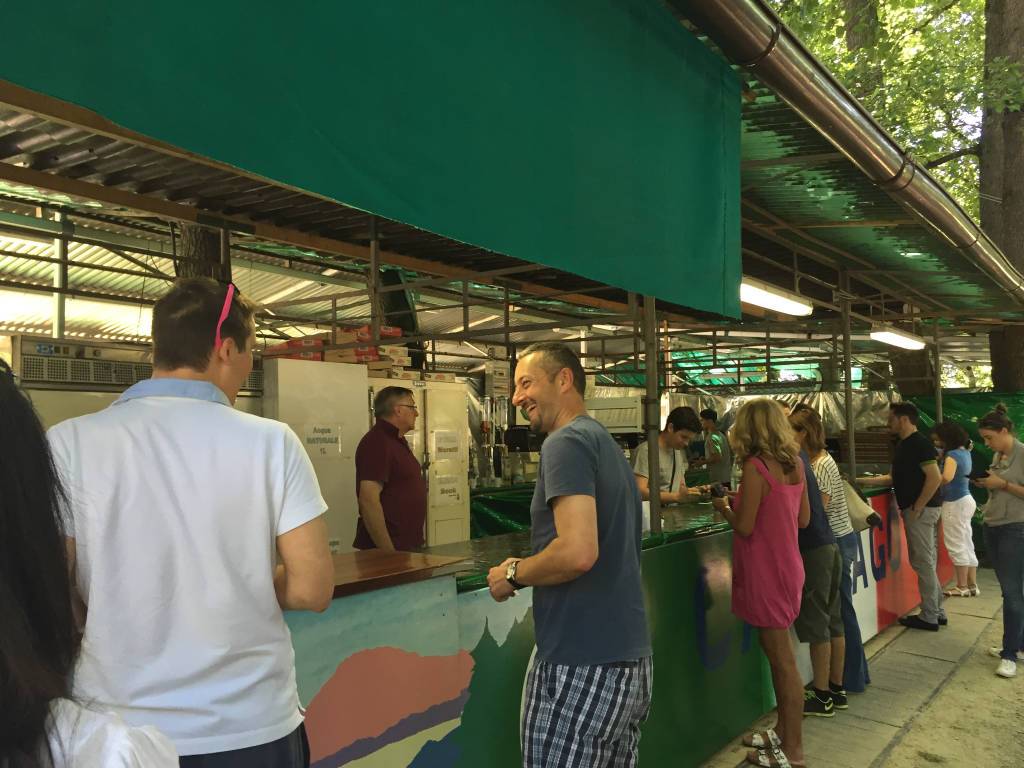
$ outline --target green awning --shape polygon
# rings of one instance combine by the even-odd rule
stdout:
[[[275,0],[157,3],[99,0],[65,6],[45,19],[45,52],[33,34],[7,34],[0,78],[93,110],[124,127],[245,171],[453,239],[699,309],[739,315],[740,263],[740,80],[656,0],[570,0],[375,2],[281,3]],[[6,8],[5,29],[26,31],[40,27],[38,8],[16,5]]]

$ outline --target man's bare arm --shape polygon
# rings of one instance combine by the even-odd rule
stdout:
[[[396,551],[387,528],[385,517],[380,498],[383,488],[382,484],[376,481],[364,480],[360,482],[358,497],[358,507],[364,523],[371,538],[378,549],[385,551]]]

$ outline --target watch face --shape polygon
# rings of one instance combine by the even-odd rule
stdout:
[[[514,580],[515,576],[517,563],[513,562],[508,565],[506,571],[506,579],[510,580]]]

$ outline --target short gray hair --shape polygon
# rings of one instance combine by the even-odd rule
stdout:
[[[389,386],[380,390],[376,395],[374,399],[374,414],[376,418],[383,418],[392,415],[398,402],[406,396],[413,397],[413,390],[404,387],[394,386]]]
[[[574,387],[581,396],[585,395],[586,380],[583,368],[577,355],[564,344],[557,342],[539,342],[528,347],[519,355],[520,359],[532,354],[538,354],[543,360],[542,366],[553,379],[563,368],[568,368],[572,374]]]

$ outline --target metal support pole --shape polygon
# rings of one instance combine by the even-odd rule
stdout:
[[[331,312],[331,344],[337,344],[337,299],[333,298],[331,304],[332,305]]]
[[[773,381],[773,377],[771,363],[771,351],[770,330],[770,326],[766,326],[765,333],[765,358],[766,382],[770,384]]]
[[[506,355],[507,356],[510,343],[510,314],[509,291],[508,287],[506,286],[503,293],[504,303],[504,335]]]
[[[56,290],[53,294],[53,307],[52,338],[63,338],[65,334],[66,316],[66,291],[68,287],[68,240],[64,235],[54,239],[54,247],[59,263],[54,265],[53,276],[53,286]],[[57,213],[55,217],[58,222],[64,222],[64,213]]]
[[[509,366],[510,370],[509,374],[510,388],[511,395],[508,400],[509,406],[509,418],[508,422],[510,426],[517,426],[517,409],[512,401],[515,393],[515,371],[517,360],[517,351],[515,343],[511,343],[506,351],[509,362]]]
[[[382,311],[380,288],[380,246],[376,216],[370,216],[370,268],[368,284],[370,303],[370,318],[371,340],[375,346],[380,340],[381,315]]]
[[[848,473],[852,478],[857,476],[855,438],[855,427],[853,397],[852,370],[852,347],[850,309],[850,297],[847,291],[849,282],[848,275],[843,271],[840,275],[840,283],[843,289],[840,303],[841,307],[843,343],[844,397],[845,423],[847,434]]]
[[[468,287],[468,282],[465,280],[462,281],[462,329],[464,333],[469,330],[469,310]]]
[[[231,258],[230,247],[230,230],[223,228],[219,230],[220,242],[220,261],[223,275],[226,276],[228,283],[232,280]]]
[[[645,352],[645,375],[646,391],[644,415],[647,443],[649,472],[648,481],[650,501],[650,512],[651,534],[658,534],[662,533],[661,518],[660,487],[660,450],[658,441],[660,424],[660,401],[658,383],[658,370],[657,325],[654,297],[645,295],[643,301],[643,325]]]
[[[936,423],[944,421],[943,411],[942,378],[942,372],[940,350],[939,320],[937,316],[934,320],[934,377],[936,412]]]
[[[632,292],[627,292],[627,302],[628,312],[633,324],[633,355],[634,369],[639,369],[639,344],[642,332],[640,322],[640,316],[636,294]]]

